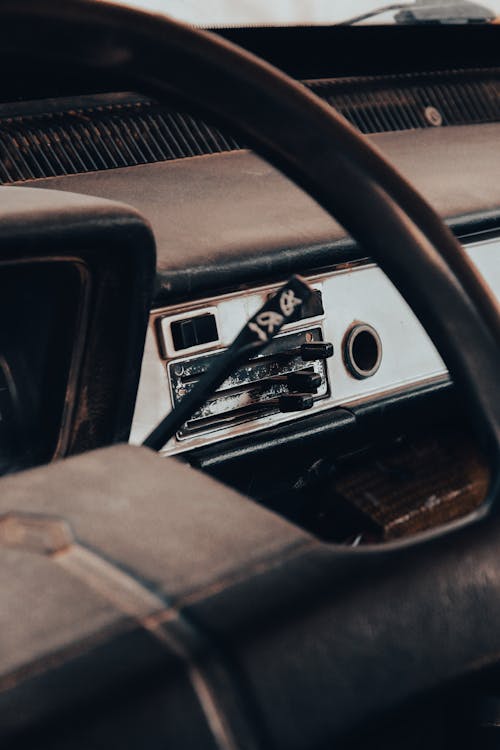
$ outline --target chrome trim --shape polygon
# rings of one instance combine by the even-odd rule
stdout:
[[[345,363],[349,371],[358,379],[365,379],[374,375],[378,370],[382,361],[383,349],[380,337],[373,326],[363,323],[357,323],[349,330],[344,338],[343,354]],[[356,360],[354,350],[354,345],[357,338],[362,333],[369,334],[374,342],[377,349],[374,363],[371,367],[363,369]]]

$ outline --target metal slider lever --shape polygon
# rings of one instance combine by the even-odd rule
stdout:
[[[314,341],[301,344],[290,349],[278,352],[275,356],[287,361],[292,358],[300,357],[304,362],[309,362],[321,360],[325,360],[333,356],[334,352],[333,344],[329,342],[319,341]]]
[[[315,394],[322,383],[322,378],[320,374],[312,371],[303,370],[280,375],[271,376],[268,380],[274,383],[284,383],[292,393]]]
[[[180,403],[164,418],[145,440],[143,445],[159,451],[197,411],[220,385],[242,364],[265,349],[284,325],[298,318],[302,305],[310,300],[313,291],[307,283],[298,276],[294,276],[274,295],[265,302],[262,306],[243,327],[228,349],[219,355]],[[290,402],[284,401],[282,405],[284,410],[290,411]],[[306,394],[305,400],[295,399],[296,404],[308,403]],[[293,394],[282,396],[281,399],[289,399]],[[301,410],[309,406],[301,406]]]
[[[261,402],[261,407],[267,407],[270,405],[277,406],[280,412],[287,413],[302,411],[312,408],[314,401],[313,395],[309,393],[291,393],[287,394],[284,394],[276,398],[266,400]]]
[[[332,343],[320,341],[305,343],[298,347],[297,350],[303,361],[308,361],[325,360],[333,356],[334,352],[334,348]]]

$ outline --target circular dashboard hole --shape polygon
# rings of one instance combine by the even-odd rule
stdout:
[[[376,373],[379,369],[382,357],[382,345],[379,335],[373,327],[367,324],[357,324],[348,333],[346,340],[344,354],[346,366],[353,376],[359,379],[364,379],[370,377]]]

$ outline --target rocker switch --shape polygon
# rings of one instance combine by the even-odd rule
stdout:
[[[171,322],[171,332],[173,344],[176,351],[178,351],[205,344],[211,343],[218,340],[218,334],[215,316],[210,313],[200,315]]]

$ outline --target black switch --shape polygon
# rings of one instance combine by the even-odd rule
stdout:
[[[319,341],[315,341],[313,342],[307,343],[300,345],[300,355],[303,361],[309,361],[324,360],[333,356],[334,351],[332,343]]]
[[[316,393],[322,382],[321,374],[310,371],[304,370],[281,375],[271,376],[269,380],[275,383],[285,383],[291,392],[308,393]]]
[[[320,374],[315,372],[299,371],[298,371],[287,374],[286,380],[289,390],[293,392],[306,393],[316,393],[322,382],[322,378]]]
[[[196,345],[195,330],[191,319],[176,321],[171,323],[171,331],[175,350],[182,350]]]
[[[198,345],[214,342],[218,340],[218,334],[215,316],[212,314],[206,314],[193,318],[192,319],[194,326],[196,340]]]
[[[314,401],[313,396],[309,394],[302,394],[299,393],[295,394],[286,394],[281,396],[277,399],[280,412],[287,413],[307,410],[313,407]]]
[[[171,322],[171,330],[172,338],[175,350],[178,351],[196,346],[213,342],[218,340],[218,334],[216,320],[213,314],[208,313],[202,315]]]

